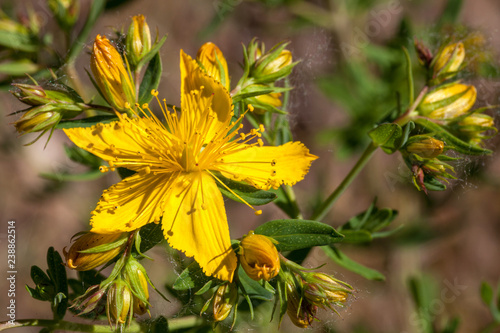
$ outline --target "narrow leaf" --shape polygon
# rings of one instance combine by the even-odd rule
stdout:
[[[339,250],[333,247],[327,246],[323,246],[321,247],[327,256],[339,265],[353,272],[362,276],[367,279],[372,280],[376,280],[381,281],[385,280],[385,276],[379,272],[375,270],[362,265],[356,262],[349,258]]]

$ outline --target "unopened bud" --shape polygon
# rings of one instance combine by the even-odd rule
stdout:
[[[116,279],[118,280],[113,281],[112,285],[109,287],[107,297],[107,311],[108,319],[111,326],[114,322],[115,328],[120,327],[120,329],[129,324],[133,314],[133,295],[128,286],[126,282],[120,279]]]
[[[126,244],[128,233],[100,234],[89,232],[77,238],[68,251],[64,247],[63,252],[65,257],[67,266],[71,269],[82,271],[90,270],[103,264],[111,260],[122,251]]]
[[[464,114],[471,109],[475,102],[477,93],[475,87],[473,86],[457,83],[452,84],[440,87],[428,93],[418,107],[417,110],[423,116],[434,119],[451,119]]]
[[[226,284],[219,286],[214,296],[213,305],[213,315],[215,321],[222,321],[226,319],[229,315],[233,307],[237,303],[238,295],[238,290],[235,284]]]
[[[128,29],[126,40],[126,46],[127,56],[132,66],[136,66],[141,60],[151,49],[151,39],[150,30],[145,18],[143,15],[137,15],[132,18],[132,22]]]
[[[445,78],[448,78],[454,75],[459,69],[462,64],[465,57],[465,49],[463,43],[459,43],[449,44],[443,48],[437,55],[434,61],[433,71],[435,76],[441,76],[445,75]]]
[[[444,142],[433,138],[429,136],[418,136],[410,138],[409,142],[406,146],[406,150],[410,153],[417,154],[422,157],[427,158],[433,158],[438,156],[443,153],[444,147]]]
[[[196,60],[201,64],[202,68],[206,73],[217,81],[221,83],[229,92],[230,88],[230,82],[227,64],[226,60],[221,50],[214,44],[209,41],[201,46],[197,53]]]
[[[105,36],[97,35],[96,39],[93,45],[93,50],[91,60],[91,67],[95,81],[101,93],[105,98],[109,104],[119,111],[127,111],[127,105],[135,105],[136,99],[134,82],[129,71],[128,71],[120,54],[114,46],[109,41]]]

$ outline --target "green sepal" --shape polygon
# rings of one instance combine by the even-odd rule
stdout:
[[[139,96],[138,100],[140,105],[148,103],[152,100],[153,96],[151,93],[152,90],[157,90],[161,79],[162,73],[162,66],[161,57],[158,51],[154,56],[149,63],[147,68],[142,79],[139,89]]]
[[[332,227],[326,224],[316,221],[293,219],[285,220],[275,220],[265,223],[254,230],[255,234],[259,234],[271,237],[279,243],[275,245],[279,251],[289,251],[318,246],[328,245],[342,241],[343,235],[338,232]]]
[[[149,250],[158,244],[165,240],[164,235],[162,230],[161,223],[150,223],[140,228],[139,235],[141,240],[139,246],[139,253],[141,254]]]
[[[233,103],[236,103],[242,100],[252,97],[269,94],[270,93],[282,93],[290,90],[294,88],[288,87],[275,87],[271,86],[253,85],[249,85],[237,93],[233,98]]]
[[[240,199],[242,199],[247,203],[251,205],[263,205],[271,202],[276,199],[277,195],[275,193],[258,189],[246,183],[233,180],[226,178],[219,174],[216,174],[216,183],[218,187],[222,194],[228,198],[238,202],[245,203]]]
[[[380,125],[374,129],[371,130],[368,134],[372,140],[375,146],[379,147],[388,154],[392,154],[400,148],[403,142],[403,131],[400,125],[393,123],[386,123]]]
[[[427,130],[433,133],[447,144],[448,146],[453,147],[452,149],[460,153],[467,155],[489,155],[493,152],[491,150],[485,149],[469,143],[463,141],[455,136],[449,132],[443,127],[427,119],[423,118],[414,119],[417,124],[423,127]]]
[[[119,247],[126,243],[128,241],[128,237],[129,236],[125,235],[111,243],[102,244],[85,250],[78,251],[78,253],[99,253],[108,251]]]
[[[196,290],[195,295],[201,295],[208,291],[211,287],[214,281],[215,280],[211,279],[201,288],[197,291]]]
[[[367,267],[356,262],[349,258],[339,250],[334,247],[326,246],[321,247],[327,256],[339,265],[355,273],[360,275],[365,278],[371,280],[376,280],[381,281],[385,280],[385,276],[381,273],[373,269]]]
[[[245,273],[244,269],[240,266],[238,270],[239,287],[243,295],[243,296],[247,296],[252,299],[255,299],[267,301],[272,301],[274,297],[274,292],[267,289],[258,282],[252,279]]]
[[[158,55],[159,57],[159,51],[160,49],[163,45],[166,40],[167,36],[163,36],[160,41],[156,42],[155,43],[152,47],[150,51],[144,55],[137,65],[136,68],[141,68],[147,63],[154,57]]]

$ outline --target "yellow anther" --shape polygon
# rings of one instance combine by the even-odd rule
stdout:
[[[151,95],[156,97],[157,95],[158,97],[158,91],[156,89],[152,89],[151,91]]]
[[[257,216],[262,214],[262,210],[257,210],[253,213],[255,213],[256,216],[257,214]]]
[[[263,124],[260,124],[259,127],[260,132],[265,132],[265,128]]]
[[[144,103],[143,105],[142,103],[142,108],[145,109],[146,109],[150,106],[146,103]]]
[[[262,147],[264,144],[262,140],[263,139],[258,139],[257,142],[260,147]]]
[[[245,140],[246,136],[244,133],[240,133],[240,138],[241,140]]]
[[[104,166],[100,166],[99,169],[99,171],[103,173],[108,171],[109,170],[108,167]]]
[[[254,111],[254,107],[250,104],[247,105],[249,111],[252,112]]]
[[[125,102],[125,108],[130,109],[131,107],[130,108],[130,103],[129,102]]]

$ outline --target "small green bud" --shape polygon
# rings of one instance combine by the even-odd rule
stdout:
[[[137,15],[132,18],[132,22],[129,26],[126,38],[126,52],[127,58],[132,66],[136,66],[140,61],[151,49],[151,39],[150,30],[148,25],[143,15]]]

